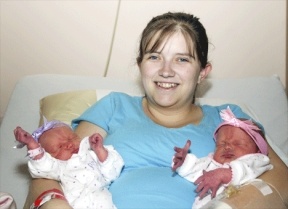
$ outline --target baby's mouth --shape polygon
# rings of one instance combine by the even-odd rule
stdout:
[[[229,159],[233,158],[234,156],[234,154],[232,153],[226,153],[222,154],[222,157]]]

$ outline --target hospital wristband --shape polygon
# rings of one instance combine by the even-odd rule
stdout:
[[[40,154],[44,153],[44,150],[41,146],[41,144],[38,148],[30,150],[28,150],[27,157],[28,155],[30,159],[32,159],[36,156]]]
[[[52,190],[48,190],[39,195],[39,196],[30,207],[30,209],[38,209],[45,203],[52,199],[59,199],[67,201],[62,191],[61,191],[57,189],[50,189]]]

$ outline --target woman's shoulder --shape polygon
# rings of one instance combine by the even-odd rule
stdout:
[[[105,106],[109,105],[113,111],[119,110],[124,111],[125,109],[130,111],[135,110],[141,107],[142,97],[140,96],[136,96],[121,92],[111,92],[106,96],[101,99],[102,101],[103,102],[99,101],[100,102]]]
[[[218,105],[214,106],[209,104],[201,105],[202,111],[203,109],[203,114],[206,116],[215,117],[213,116],[218,115],[220,119],[220,115],[221,110],[227,109],[227,107],[229,107],[236,117],[241,118],[245,118],[249,119],[251,118],[248,114],[244,112],[242,108],[236,104],[226,103],[227,104]]]
[[[217,120],[220,119],[220,114],[221,110],[227,109],[228,106],[236,116],[237,117],[249,118],[249,116],[245,113],[243,111],[238,105],[232,104],[224,104],[215,106],[208,104],[204,104],[199,106],[201,107],[203,112],[204,118],[213,118]]]
[[[235,104],[225,103],[227,104],[218,105],[214,106],[209,104],[205,104],[201,105],[201,106],[204,111],[204,113],[207,112],[212,113],[212,112],[216,113],[220,113],[221,110],[227,109],[228,106],[234,114],[243,113],[243,112],[240,106],[239,106]]]

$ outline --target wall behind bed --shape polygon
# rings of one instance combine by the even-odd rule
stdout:
[[[47,73],[100,76],[125,77],[136,79],[138,74],[135,64],[135,58],[137,50],[137,45],[141,31],[152,17],[167,11],[182,11],[192,13],[199,17],[202,22],[206,27],[210,42],[210,54],[209,59],[212,63],[214,69],[210,76],[216,78],[221,78],[255,76],[269,76],[277,73],[285,87],[287,82],[286,71],[287,55],[286,51],[287,21],[287,0],[253,0],[249,1],[243,0],[232,1],[213,0],[209,1],[167,0],[139,0],[135,1],[129,0],[118,0],[72,1],[66,0],[44,1],[9,0],[0,2],[0,50],[1,55],[0,66],[0,117],[3,117],[11,93],[17,81],[26,75]]]

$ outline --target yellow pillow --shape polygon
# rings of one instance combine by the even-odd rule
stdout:
[[[41,117],[39,125],[41,126],[43,123],[43,116],[45,116],[48,121],[53,120],[59,120],[70,125],[72,120],[76,118],[82,114],[85,110],[97,101],[96,90],[80,90],[78,91],[74,91],[61,93],[50,95],[45,97],[40,100],[40,115]]]

